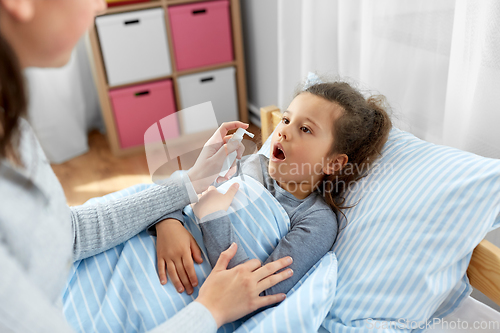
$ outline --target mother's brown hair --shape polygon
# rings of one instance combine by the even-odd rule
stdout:
[[[345,154],[349,157],[347,164],[340,170],[331,175],[326,175],[320,187],[326,201],[333,209],[343,214],[342,209],[351,208],[344,205],[345,199],[343,195],[348,186],[363,177],[369,168],[379,155],[388,137],[392,124],[389,116],[385,109],[386,101],[383,95],[375,95],[366,99],[360,92],[345,82],[336,81],[336,82],[317,83],[309,87],[304,91],[338,104],[342,109],[342,114],[335,123],[333,129],[334,141],[329,154]]]
[[[18,165],[22,164],[17,150],[19,143],[19,117],[25,115],[27,108],[27,99],[24,80],[20,64],[14,51],[3,36],[0,33],[0,158],[7,158]]]

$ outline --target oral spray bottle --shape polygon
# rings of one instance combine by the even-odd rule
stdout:
[[[228,172],[237,156],[237,151],[234,151],[228,155],[224,161],[222,168],[219,174],[220,177],[224,177],[227,173]],[[246,134],[252,138],[255,136],[251,133],[242,128],[238,128],[231,138],[228,142],[236,141],[241,142],[243,138],[244,134]]]

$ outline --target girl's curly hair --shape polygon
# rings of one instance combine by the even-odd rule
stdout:
[[[349,157],[347,164],[340,170],[330,175],[326,175],[319,189],[324,195],[325,200],[334,210],[344,214],[342,210],[353,207],[344,205],[345,200],[344,193],[349,185],[365,176],[367,171],[380,154],[389,134],[392,124],[391,120],[386,110],[386,98],[381,95],[376,95],[366,98],[356,89],[346,82],[327,82],[313,84],[295,95],[306,92],[325,99],[339,105],[342,110],[342,114],[336,121],[334,125],[334,141],[329,153],[345,154]]]

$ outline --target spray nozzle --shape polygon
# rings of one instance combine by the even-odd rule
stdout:
[[[254,137],[254,134],[250,132],[249,132],[242,128],[238,128],[237,130],[231,139],[239,139],[243,138],[244,134],[246,134],[252,138]]]
[[[219,176],[224,177],[232,165],[237,156],[237,152],[233,150],[233,152],[229,154],[225,160],[221,170],[219,174]],[[243,138],[244,134],[246,134],[252,138],[255,137],[253,133],[249,132],[242,128],[238,128],[229,141],[237,141],[241,142]]]

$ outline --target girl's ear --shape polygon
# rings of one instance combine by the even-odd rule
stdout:
[[[330,175],[340,170],[347,164],[348,160],[348,156],[345,154],[338,154],[333,157],[328,159],[327,162],[323,168],[323,172],[328,175]]]
[[[34,14],[34,0],[0,0],[0,4],[11,17],[20,22],[25,22],[29,21],[33,18]]]

